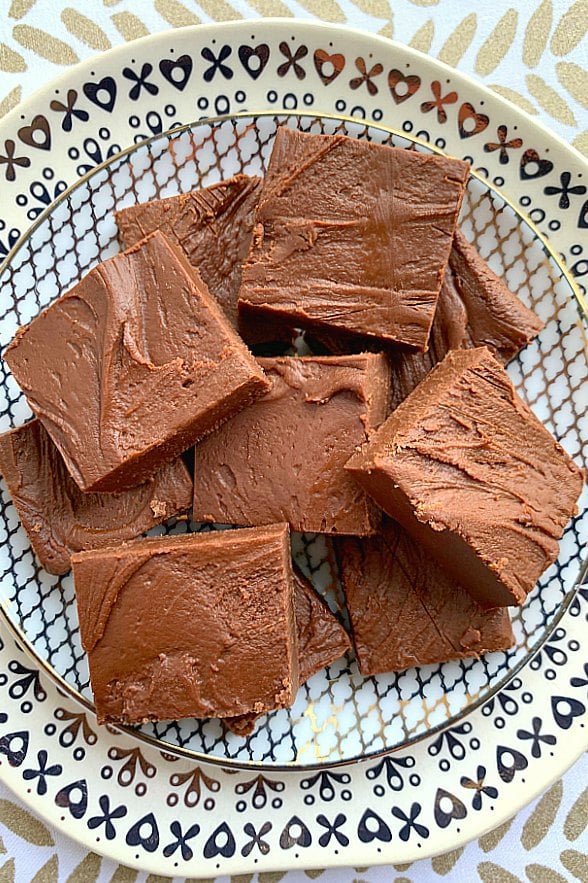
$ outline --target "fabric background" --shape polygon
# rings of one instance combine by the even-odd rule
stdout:
[[[476,4],[454,0],[226,0],[67,0],[0,0],[0,117],[70,65],[117,44],[166,29],[205,22],[264,16],[281,16],[317,19],[351,25],[403,41],[475,76],[556,131],[579,150],[588,156],[588,0],[481,0]],[[444,879],[452,883],[480,880],[489,883],[588,881],[588,760],[585,754],[563,778],[513,819],[473,843],[439,857],[397,866],[234,875],[230,883],[297,883],[319,878],[322,883],[422,883]],[[157,883],[167,879],[130,870],[86,850],[40,822],[0,782],[0,883],[145,883]]]

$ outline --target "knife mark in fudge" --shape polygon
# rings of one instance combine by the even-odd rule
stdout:
[[[287,321],[304,328],[337,329],[406,344],[425,351],[470,166],[462,161],[383,146],[342,136],[310,135],[280,127],[277,133],[258,207],[250,255],[243,268],[239,310]]]
[[[543,572],[557,558],[559,540],[568,521],[577,511],[576,502],[583,485],[584,475],[516,393],[506,371],[486,348],[451,351],[403,402],[361,450],[352,457],[346,467],[364,489],[421,544],[472,597],[486,607],[521,605]]]
[[[294,602],[298,647],[299,680],[301,685],[311,678],[314,674],[346,653],[352,646],[346,631],[324,601],[299,569],[294,565],[293,569],[294,589]],[[229,729],[241,736],[249,735],[254,729],[257,715],[245,715],[240,717],[226,719],[225,722]]]
[[[43,568],[53,574],[64,574],[71,569],[71,555],[78,551],[112,545],[119,541],[130,540],[170,517],[186,511],[191,507],[193,486],[188,470],[180,459],[161,468],[154,476],[135,488],[116,494],[82,493],[70,476],[60,454],[40,422],[35,419],[0,436],[0,471],[5,481],[21,522],[30,540],[33,549]]]
[[[381,533],[375,537],[361,538],[341,537],[335,539],[338,563],[353,632],[353,642],[360,672],[365,676],[406,669],[410,667],[478,656],[483,653],[510,648],[515,641],[507,608],[484,609],[458,584],[447,576],[429,555],[428,551],[412,540],[406,531],[391,519],[385,518]]]
[[[258,360],[271,384],[271,391],[195,447],[194,520],[246,525],[287,521],[293,530],[327,533],[371,534],[380,526],[380,512],[367,495],[344,469],[344,465],[353,452],[385,418],[389,391],[389,371],[386,359],[379,354],[340,357],[286,357]]]
[[[94,268],[85,278],[19,331],[3,355],[32,408],[60,451],[71,474],[82,490],[117,492],[140,483],[269,388],[263,373],[183,254],[158,233]]]
[[[191,265],[198,271],[211,294],[216,298],[228,319],[248,343],[255,344],[267,341],[292,339],[292,330],[278,329],[275,323],[263,322],[261,318],[242,317],[238,322],[237,300],[241,282],[242,265],[249,252],[256,208],[261,188],[261,179],[240,174],[232,178],[192,192],[123,208],[115,214],[122,246],[128,248],[157,230],[182,249]]]
[[[82,642],[87,652],[98,722],[132,724],[150,721],[233,716],[254,712],[258,714],[291,704],[299,684],[289,532],[286,524],[250,530],[232,530],[139,540],[116,548],[78,553],[72,558]]]

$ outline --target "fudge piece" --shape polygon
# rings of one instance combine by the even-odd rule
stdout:
[[[324,601],[299,569],[294,565],[293,569],[294,587],[294,602],[298,647],[298,660],[300,685],[311,678],[315,673],[343,655],[352,647],[346,631]],[[247,736],[253,731],[257,714],[225,719],[226,726],[238,735]]]
[[[234,327],[239,328],[242,337],[250,344],[283,339],[291,343],[293,331],[256,317],[244,317],[238,322],[237,300],[241,281],[242,265],[249,252],[255,213],[261,187],[261,179],[240,174],[228,180],[184,194],[120,209],[115,215],[122,247],[127,248],[159,229],[169,240],[182,248],[190,264],[196,269]]]
[[[20,329],[3,356],[32,407],[60,451],[71,474],[82,490],[117,492],[140,483],[269,388],[263,373],[181,251],[157,232],[140,243],[94,268],[84,279],[35,318],[27,327]]]
[[[541,331],[545,324],[513,294],[457,228],[455,234],[430,334],[428,351],[423,353],[396,346],[387,349],[392,373],[390,409],[395,409],[429,372],[451,349],[468,348],[486,345],[502,363],[508,362]],[[332,332],[315,333],[306,337],[313,351],[341,354],[374,348],[376,342]]]
[[[260,713],[291,704],[299,682],[289,535],[287,524],[250,530],[233,530],[140,540],[115,548],[76,553],[72,558],[82,642],[87,651],[98,721],[131,724],[157,720],[235,716],[250,712]]]
[[[577,511],[576,502],[583,485],[584,475],[516,393],[505,370],[486,347],[451,351],[392,414],[367,444],[350,459],[346,468],[390,516],[402,524],[470,595],[486,607],[521,605],[541,574],[558,556],[558,542],[570,517]]]
[[[23,526],[29,537],[33,549],[43,568],[52,574],[65,574],[71,567],[71,555],[75,552],[112,545],[119,541],[130,540],[170,517],[188,510],[191,506],[193,486],[188,470],[180,459],[164,466],[142,484],[117,494],[83,493],[70,476],[60,454],[40,422],[33,420],[0,436],[0,472],[3,476]]]
[[[354,451],[385,418],[389,386],[389,370],[384,356],[372,354],[340,357],[285,357],[259,360],[271,384],[271,391],[195,447],[194,520],[257,526],[286,520],[295,531],[365,535],[375,532],[380,522],[380,512],[367,495],[344,469],[344,465]]]
[[[384,146],[339,135],[310,135],[282,127],[278,130],[259,202],[250,254],[243,268],[239,309],[285,320],[304,328],[332,328],[410,345],[425,351],[470,166],[459,160]]]
[[[354,648],[360,672],[366,676],[392,671],[400,671],[410,667],[475,656],[491,651],[508,649],[515,642],[507,608],[501,607],[486,611],[458,584],[448,577],[430,557],[427,551],[412,539],[402,526],[385,517],[381,534],[367,538],[342,537],[334,539],[337,557],[352,627]]]

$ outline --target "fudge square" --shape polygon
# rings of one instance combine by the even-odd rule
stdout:
[[[242,265],[248,254],[261,184],[261,178],[238,175],[228,180],[184,194],[124,208],[115,213],[121,244],[128,248],[156,230],[160,230],[167,238],[183,249],[191,265],[195,267],[233,325],[237,327],[237,299],[240,286]]]
[[[399,522],[478,602],[487,607],[521,605],[541,574],[557,557],[559,540],[570,517],[577,512],[576,502],[583,485],[584,475],[516,393],[506,371],[486,347],[450,352],[399,406],[366,445],[350,459],[346,468],[389,515]]]
[[[386,358],[378,354],[337,357],[286,357],[258,359],[271,384],[271,391],[196,446],[193,519],[248,526],[287,521],[294,531],[364,535],[374,533],[382,518],[378,508],[343,467],[354,451],[386,417],[389,391],[389,372]]]
[[[329,328],[371,336],[425,350],[470,166],[462,161],[364,142],[340,135],[310,135],[282,127],[278,129],[259,202],[250,253],[243,270],[239,309],[287,321],[304,328]]]
[[[346,631],[326,603],[317,593],[310,582],[302,573],[297,566],[293,564],[294,602],[298,649],[299,680],[301,685],[317,672],[346,653],[352,646]],[[225,723],[231,731],[242,736],[249,735],[254,729],[257,715],[246,715],[227,719]]]
[[[355,652],[360,673],[366,676],[405,669],[410,667],[475,656],[488,652],[509,649],[515,641],[507,608],[503,607],[485,610],[461,586],[450,579],[429,555],[427,550],[414,541],[400,525],[386,517],[379,535],[367,538],[339,537],[334,539],[339,569],[351,622]]]
[[[193,491],[192,479],[181,459],[165,465],[142,484],[117,494],[83,493],[71,477],[61,456],[39,420],[33,420],[0,436],[0,470],[33,549],[43,568],[53,574],[64,574],[71,569],[71,555],[78,551],[112,545],[119,541],[130,540],[169,517],[187,511],[191,506]]]
[[[34,411],[60,451],[70,473],[82,490],[116,492],[140,483],[269,388],[263,373],[181,251],[157,232],[135,246],[95,267],[82,281],[19,331],[3,355]]]
[[[262,712],[291,705],[299,684],[289,530],[284,524],[249,530],[233,530],[138,540],[116,548],[78,553],[72,559],[82,642],[87,653],[98,721],[129,724],[170,719],[220,717]]]

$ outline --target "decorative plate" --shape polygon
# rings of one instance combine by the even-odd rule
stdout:
[[[170,876],[400,861],[444,851],[497,825],[557,777],[587,747],[584,726],[588,673],[581,648],[588,615],[588,589],[575,590],[586,533],[586,494],[562,541],[561,556],[515,618],[516,649],[477,661],[423,667],[395,676],[361,679],[351,659],[311,678],[291,711],[267,716],[248,740],[226,735],[218,723],[193,721],[147,727],[138,732],[98,728],[88,707],[87,672],[79,644],[71,580],[51,578],[37,567],[4,487],[0,489],[1,600],[5,618],[0,639],[0,776],[38,812],[88,846],[129,864]],[[269,20],[200,27],[161,34],[119,48],[79,66],[9,115],[0,125],[0,169],[5,197],[0,217],[1,344],[94,263],[116,251],[113,207],[193,188],[239,171],[262,172],[277,125],[348,134],[421,150],[441,150],[470,160],[473,168],[461,224],[493,266],[546,322],[545,331],[509,368],[515,385],[571,454],[578,458],[585,438],[586,386],[585,322],[580,284],[588,272],[581,237],[588,223],[586,164],[578,154],[496,95],[426,56],[381,38],[331,26]],[[323,539],[298,537],[297,558],[336,610],[342,597]],[[24,420],[31,412],[6,373],[0,390],[1,430]]]

